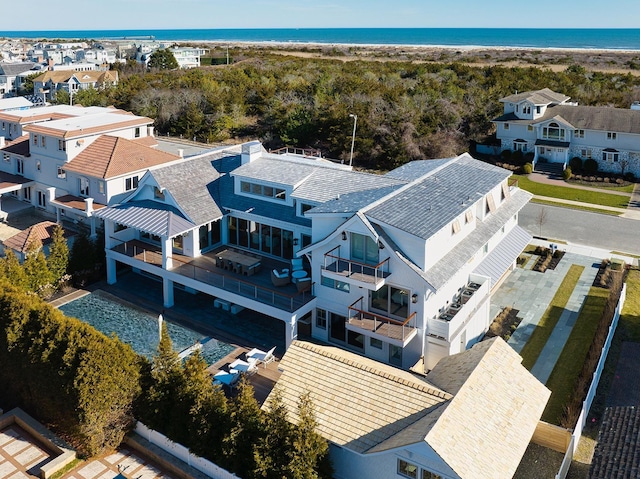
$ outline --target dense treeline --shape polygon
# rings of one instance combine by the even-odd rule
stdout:
[[[559,73],[536,67],[525,68],[496,66],[480,68],[461,64],[359,61],[342,62],[338,60],[304,59],[256,53],[255,57],[243,59],[235,64],[183,71],[140,72],[133,67],[122,69],[118,86],[110,90],[78,92],[74,100],[85,105],[112,105],[154,118],[158,135],[168,134],[208,142],[222,141],[232,138],[259,138],[269,147],[291,146],[320,148],[327,157],[346,159],[350,151],[353,122],[349,114],[358,115],[354,160],[361,167],[389,169],[410,160],[448,156],[468,150],[471,142],[484,139],[494,131],[491,121],[503,111],[499,98],[511,93],[547,87],[566,94],[582,104],[600,104],[626,107],[640,95],[640,78],[631,75],[590,72],[574,65]]]
[[[93,456],[117,447],[137,418],[194,452],[247,479],[316,478],[332,478],[327,442],[317,434],[314,409],[307,393],[300,398],[296,425],[290,423],[280,395],[276,394],[267,413],[260,409],[250,383],[242,381],[236,398],[228,400],[220,387],[214,386],[200,353],[193,354],[183,363],[173,349],[165,324],[156,356],[150,362],[114,337],[108,337],[77,319],[69,318],[43,301],[31,281],[39,272],[50,277],[66,270],[66,257],[56,244],[46,262],[41,250],[34,249],[22,266],[10,252],[8,258],[0,259],[0,402],[5,407],[20,406],[40,420],[52,426],[84,455]],[[93,249],[85,237],[73,245],[77,255]],[[55,235],[61,243],[62,233],[60,228]],[[89,266],[96,263],[89,257]]]

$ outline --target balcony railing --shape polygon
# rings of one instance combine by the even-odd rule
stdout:
[[[295,311],[314,298],[313,291],[316,284],[311,284],[311,290],[290,294],[259,284],[263,272],[248,278],[257,280],[255,282],[248,279],[241,279],[233,273],[225,272],[216,268],[211,269],[195,264],[194,259],[185,256],[173,254],[172,259],[173,267],[169,271],[204,284],[212,286],[289,312]],[[162,268],[162,254],[160,248],[135,240],[126,242],[116,245],[112,250],[145,263],[154,265]],[[120,241],[116,238],[111,239],[115,241]]]
[[[345,278],[371,284],[380,284],[384,279],[390,275],[389,268],[389,257],[374,265],[369,264],[343,257],[340,253],[341,246],[339,245],[334,248],[324,255],[324,260],[323,269],[341,276]]]
[[[458,296],[449,304],[445,307],[441,309],[441,313],[435,318],[428,320],[428,335],[450,341],[461,327],[475,314],[477,310],[489,293],[489,286],[490,282],[487,278],[482,284],[477,281],[470,281],[466,286],[462,288]]]
[[[417,332],[415,325],[416,312],[411,313],[405,320],[399,320],[358,308],[355,305],[360,302],[362,304],[363,296],[348,307],[349,313],[347,321],[347,325],[370,333],[374,333],[396,340],[401,341],[403,346],[409,342]]]

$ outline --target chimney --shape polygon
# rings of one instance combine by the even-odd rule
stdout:
[[[246,164],[259,158],[263,151],[263,147],[259,141],[252,141],[242,145],[241,164]]]
[[[89,213],[93,211],[93,198],[88,197],[90,198],[84,198],[85,204],[85,210],[88,214]]]

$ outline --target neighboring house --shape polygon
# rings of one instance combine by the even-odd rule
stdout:
[[[203,48],[191,47],[176,47],[169,49],[173,54],[177,61],[180,68],[185,69],[200,67],[200,57],[206,54],[208,50]]]
[[[17,96],[17,92],[16,77],[21,74],[29,71],[35,64],[30,62],[18,63],[10,63],[0,62],[0,98],[5,98]]]
[[[284,322],[287,347],[297,336],[298,321],[311,325],[312,336],[407,370],[420,361],[428,371],[443,357],[465,350],[482,337],[492,319],[489,313],[490,292],[510,269],[531,237],[517,225],[518,213],[532,195],[509,184],[510,172],[463,155],[454,158],[412,162],[384,175],[362,173],[324,159],[267,153],[257,141],[232,148],[224,148],[151,171],[140,180],[139,188],[120,203],[95,213],[105,221],[108,282],[115,283],[117,261],[158,277],[163,281],[164,305],[172,307],[174,285],[205,293],[233,305],[267,314]],[[243,276],[241,288],[236,275],[216,267],[217,253],[232,246],[270,265],[264,276]],[[305,272],[292,274],[293,286],[279,287],[280,281],[268,281],[271,268],[290,268],[289,260],[303,257]]]
[[[328,441],[336,479],[378,478],[441,479],[507,479],[513,476],[531,439],[551,392],[521,365],[521,357],[499,337],[476,344],[467,351],[442,359],[425,378],[330,346],[297,341],[286,352],[279,365],[282,374],[273,390],[280,392],[290,421],[298,422],[297,404],[302,393],[308,393],[315,408],[318,433]],[[269,397],[262,408],[269,409]]]
[[[65,71],[48,71],[34,78],[34,92],[48,92],[45,99],[53,99],[58,90],[64,90],[72,95],[78,91],[92,88],[97,89],[116,85],[118,81],[118,75],[117,71]]]
[[[34,241],[38,242],[42,247],[45,256],[48,256],[50,246],[53,240],[53,233],[57,224],[50,221],[44,221],[31,226],[28,228],[5,240],[0,243],[0,253],[4,254],[9,249],[13,250],[20,263],[24,262],[26,256],[30,249],[31,245]],[[65,230],[64,237],[66,239],[69,249],[71,249],[75,237],[75,233]]]
[[[7,118],[11,118],[11,113],[21,121],[17,123],[25,134],[1,146],[0,178],[5,180],[0,194],[7,193],[40,209],[56,215],[58,222],[64,217],[77,222],[89,220],[92,234],[95,234],[95,219],[92,212],[105,206],[111,201],[134,190],[137,186],[138,180],[148,169],[177,160],[177,156],[152,148],[155,144],[151,119],[134,115],[111,108],[92,107],[88,108],[63,106],[65,108],[49,107],[39,108],[41,115],[21,117],[19,112],[7,112]],[[23,113],[34,113],[35,109]]]
[[[504,104],[504,114],[493,120],[496,125],[497,137],[501,142],[501,150],[532,152],[534,166],[542,158],[549,162],[562,164],[565,169],[572,157],[578,157],[583,160],[592,159],[598,162],[598,170],[615,173],[632,172],[636,177],[640,177],[640,110],[634,108],[626,109],[590,106],[579,106],[568,101],[569,97],[546,88],[537,91],[514,94],[501,99]]]

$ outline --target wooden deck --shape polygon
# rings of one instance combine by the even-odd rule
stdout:
[[[258,373],[246,376],[254,390],[254,395],[258,403],[262,405],[274,387],[279,378],[281,373],[278,369],[280,357],[276,357],[276,360],[266,365],[262,364],[258,365]],[[246,353],[250,350],[243,347],[238,347],[231,353],[207,368],[212,377],[219,371],[228,369],[229,364],[238,359],[246,360]],[[237,393],[237,389],[224,386],[224,390],[228,397],[234,397]]]
[[[348,321],[350,325],[369,332],[374,332],[392,339],[402,341],[413,332],[414,328],[412,327],[399,325],[380,321],[380,320],[375,321],[372,319],[357,319],[353,318]],[[404,332],[402,328],[406,328]]]
[[[325,270],[350,279],[366,283],[375,284],[379,282],[390,275],[390,273],[381,271],[377,271],[377,278],[376,275],[376,270],[374,267],[364,266],[345,260],[338,260],[324,267]]]

